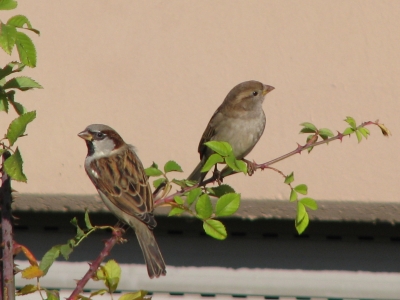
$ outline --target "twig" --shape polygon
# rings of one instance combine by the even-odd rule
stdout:
[[[11,205],[12,201],[11,188],[11,180],[10,178],[3,169],[2,172],[2,184],[0,193],[1,201],[1,211],[2,247],[2,270],[3,274],[2,279],[2,296],[4,300],[13,300],[15,297],[15,286],[13,270],[14,270],[13,265],[13,231],[12,222]],[[11,155],[8,151],[3,154],[3,159],[2,164]]]
[[[78,281],[75,289],[72,293],[66,300],[74,300],[78,299],[79,294],[83,291],[84,288],[87,283],[93,276],[105,258],[105,257],[109,255],[111,250],[116,243],[121,240],[122,234],[122,229],[116,227],[113,231],[113,236],[106,241],[103,249],[99,255],[90,265],[89,269],[82,279]]]

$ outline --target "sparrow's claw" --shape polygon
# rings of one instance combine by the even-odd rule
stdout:
[[[221,176],[221,172],[218,170],[216,164],[213,172],[213,180],[217,181],[218,185],[221,185],[223,181],[223,178]]]
[[[252,176],[256,170],[257,168],[257,163],[253,160],[252,162],[248,160],[244,159],[242,160],[245,161],[247,165],[247,172],[249,176]]]

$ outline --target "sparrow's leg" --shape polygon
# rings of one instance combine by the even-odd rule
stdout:
[[[246,162],[247,166],[247,172],[249,176],[252,176],[257,168],[257,163],[253,160],[252,162],[248,160],[243,158],[242,160]]]

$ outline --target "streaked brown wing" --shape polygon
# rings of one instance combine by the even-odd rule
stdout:
[[[156,222],[153,216],[153,199],[151,190],[142,163],[130,147],[125,147],[117,154],[115,154],[111,157],[106,157],[95,160],[91,163],[91,168],[97,172],[100,176],[94,182],[97,188],[102,191],[112,203],[124,212],[137,218],[145,223],[151,228],[156,227]]]
[[[218,112],[218,110],[217,110],[212,117],[209,122],[203,134],[199,143],[198,150],[199,155],[200,153],[200,159],[203,159],[204,156],[206,156],[209,149],[208,147],[203,144],[211,140],[214,135],[215,135],[216,131],[215,127],[213,126],[214,120],[217,116]]]

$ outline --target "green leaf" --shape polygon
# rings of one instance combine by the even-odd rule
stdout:
[[[0,111],[5,111],[7,114],[9,110],[8,98],[4,95],[0,95]]]
[[[212,237],[219,240],[223,240],[226,239],[227,235],[227,233],[225,227],[221,222],[217,220],[209,219],[210,220],[205,220],[203,224],[203,228],[206,233],[207,234]]]
[[[75,228],[76,226],[77,231],[76,232],[76,238],[79,239],[83,236],[84,236],[84,231],[79,227],[76,217],[74,217],[70,222]]]
[[[355,131],[358,142],[359,144],[362,140],[362,134],[358,131],[360,130],[357,130]]]
[[[303,195],[307,195],[308,189],[307,185],[303,184],[300,184],[295,187],[294,188],[295,191]]]
[[[228,166],[234,171],[238,172],[242,172],[245,174],[247,174],[247,164],[240,160],[237,160],[234,156],[232,152],[229,156],[225,157],[225,161]]]
[[[180,196],[175,196],[174,199],[177,204],[183,205],[184,201]]]
[[[146,175],[150,177],[155,177],[159,176],[163,174],[162,171],[157,168],[151,167],[147,168],[145,170]]]
[[[232,215],[233,214],[237,211],[240,205],[240,194],[232,193],[228,193],[230,194],[226,194],[219,198],[216,204],[215,213],[215,215],[219,217]]]
[[[363,135],[365,139],[367,139],[369,134],[370,134],[370,131],[366,128],[362,127],[357,130]]]
[[[293,202],[297,200],[298,198],[297,192],[293,189],[292,188],[290,195],[290,202]]]
[[[18,32],[17,31],[15,27],[0,22],[0,46],[7,54],[11,55],[13,49],[16,42]]]
[[[78,222],[76,217],[74,217],[74,218],[70,220],[70,223],[75,227],[79,226],[78,225]]]
[[[318,208],[318,206],[315,200],[311,198],[306,197],[300,200],[300,202],[305,206],[313,210],[317,210]]]
[[[171,160],[169,161],[164,165],[164,169],[165,173],[171,172],[174,171],[179,172],[183,172],[183,170],[182,170],[180,165],[179,165],[174,161]]]
[[[11,101],[10,102],[11,104],[14,108],[18,115],[20,115],[24,114],[28,112],[24,106],[17,102]]]
[[[11,10],[16,8],[17,6],[17,2],[13,0],[0,0],[0,10]]]
[[[309,222],[309,217],[307,213],[308,212],[306,212],[301,222],[300,223],[296,223],[296,229],[299,235],[303,233],[308,226]]]
[[[200,196],[202,192],[201,188],[196,188],[192,190],[187,194],[186,200],[189,206],[196,201],[199,196]]]
[[[23,162],[22,157],[18,148],[17,148],[14,153],[10,157],[6,159],[3,166],[5,171],[11,178],[11,179],[22,182],[27,182],[27,180],[26,176],[23,172]]]
[[[89,215],[89,212],[86,208],[85,210],[85,214],[84,219],[87,230],[88,228],[89,230],[93,228],[93,227],[91,223]]]
[[[231,193],[235,193],[235,190],[230,186],[226,184],[222,184],[216,187],[208,188],[207,187],[207,191],[208,191],[210,195],[213,195],[219,198],[220,197],[226,194]]]
[[[22,71],[25,67],[25,65],[21,63],[17,62],[10,62],[2,69],[0,69],[0,79],[4,79],[7,76],[13,73]],[[2,85],[4,85],[3,83]]]
[[[296,219],[296,223],[300,223],[303,219],[306,214],[307,214],[306,209],[303,203],[299,202],[297,202],[297,208]]]
[[[46,291],[47,299],[45,300],[58,300],[60,299],[59,292],[58,290],[49,290],[45,289]]]
[[[108,292],[107,291],[106,289],[101,289],[99,290],[98,290],[94,292],[91,293],[89,299],[90,299],[94,296],[99,295],[103,295]]]
[[[184,179],[182,180],[173,179],[172,182],[183,188],[190,187],[195,185],[199,183],[198,182],[193,180],[188,180]]]
[[[215,152],[221,155],[222,156],[228,156],[231,152],[232,154],[232,148],[230,144],[226,142],[220,141],[209,141],[203,144],[205,144],[205,145]]]
[[[12,17],[7,21],[8,26],[9,25],[11,25],[16,27],[25,29],[30,30],[38,34],[39,36],[40,32],[39,31],[33,28],[30,22],[26,16],[20,15],[16,15]],[[23,26],[26,25],[26,27]]]
[[[201,172],[208,172],[214,165],[218,163],[222,163],[224,160],[221,156],[220,154],[215,153],[211,155],[210,156],[206,162],[203,166],[201,170]]]
[[[239,171],[245,173],[243,174],[247,174],[247,165],[244,161],[240,160],[236,160],[236,164],[238,168]]]
[[[36,292],[38,290],[37,286],[32,284],[27,284],[29,285],[26,285],[19,290],[18,291],[16,294],[18,296],[30,294]]]
[[[35,88],[43,88],[41,85],[29,77],[22,76],[20,77],[16,77],[11,79],[7,82],[6,83],[3,88],[6,89],[15,88],[13,89],[18,89],[22,91],[24,91]]]
[[[59,257],[60,253],[60,245],[55,245],[57,246],[53,246],[50,250],[45,253],[39,265],[39,267],[46,275],[53,262]]]
[[[299,125],[304,127],[305,128],[301,129],[300,133],[316,133],[317,131],[317,130],[316,126],[311,123],[307,122],[303,122],[305,123],[302,123]]]
[[[319,134],[323,140],[325,140],[329,138],[334,136],[334,135],[331,130],[330,130],[326,128],[321,128],[323,129],[319,129]]]
[[[356,123],[354,119],[355,118],[353,118],[349,116],[347,116],[345,120],[345,122],[346,122],[352,127],[350,128],[356,129],[357,125],[356,127]]]
[[[63,256],[65,260],[68,260],[69,256],[73,251],[73,249],[70,244],[65,244],[60,246],[60,252],[62,256]]]
[[[21,62],[28,66],[29,67],[35,67],[37,58],[36,55],[36,50],[34,45],[31,39],[26,34],[21,32],[17,32],[16,35],[16,44],[19,55]]]
[[[287,184],[291,184],[294,180],[294,174],[292,171],[292,173],[285,177],[285,179],[284,183]]]
[[[153,185],[156,189],[157,188],[167,180],[166,178],[160,178],[153,181]]]
[[[173,207],[169,213],[168,216],[180,215],[185,212],[185,210],[181,208],[177,207]]]
[[[346,128],[342,134],[345,135],[349,135],[353,133],[354,133],[355,130],[353,128],[349,127],[347,128]]]
[[[201,195],[196,203],[196,209],[197,217],[198,217],[204,220],[210,218],[212,214],[212,206],[211,201],[208,195],[206,194],[202,194],[204,195]]]
[[[36,111],[32,111],[21,115],[17,118],[12,121],[9,126],[6,137],[9,141],[11,147],[19,137],[25,133],[26,128],[27,124],[33,121],[36,117]]]
[[[109,260],[105,265],[104,267],[106,272],[106,280],[105,282],[111,293],[112,293],[117,289],[121,275],[121,269],[117,262],[114,260]]]
[[[147,294],[147,292],[146,291],[140,290],[141,291],[127,293],[121,296],[118,300],[142,300],[146,298],[144,298]]]

